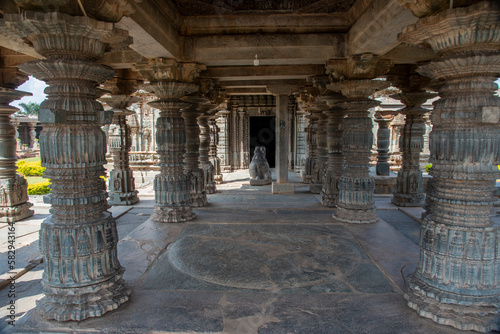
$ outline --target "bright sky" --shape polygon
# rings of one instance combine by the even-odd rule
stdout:
[[[10,105],[18,107],[20,103],[25,103],[32,102],[41,103],[46,98],[46,94],[42,93],[47,86],[44,82],[37,79],[31,76],[30,76],[28,81],[27,81],[16,89],[18,90],[32,93],[34,96],[26,96],[19,100],[13,101]]]

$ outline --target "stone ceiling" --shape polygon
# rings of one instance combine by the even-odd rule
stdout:
[[[250,14],[291,13],[324,13],[345,12],[351,8],[356,0],[289,0],[281,1],[259,0],[173,0],[173,2],[181,14],[185,16],[214,15]]]

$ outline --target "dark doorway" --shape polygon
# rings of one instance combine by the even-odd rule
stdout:
[[[275,168],[275,148],[276,143],[275,132],[275,116],[251,116],[250,119],[250,158],[253,158],[255,146],[266,146],[266,157],[269,164],[271,168]]]

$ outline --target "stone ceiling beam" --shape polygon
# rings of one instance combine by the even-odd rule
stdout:
[[[181,39],[179,33],[181,16],[171,2],[167,1],[143,0],[139,2],[131,2],[135,11],[130,17],[124,17],[116,25],[117,27],[128,31],[129,35],[133,37],[133,43],[129,46],[144,57],[151,58],[163,57],[166,58],[181,58]]]
[[[386,53],[401,43],[397,39],[397,35],[401,32],[403,27],[414,23],[418,20],[410,11],[399,4],[398,0],[374,0],[365,12],[359,17],[350,30],[347,36],[347,47],[350,55],[369,52],[382,55]]]
[[[347,32],[351,25],[346,13],[333,13],[331,14],[280,14],[258,15],[239,15],[213,16],[193,16],[185,17],[181,27],[181,33],[186,36],[199,35],[228,34],[277,33],[318,33]]]
[[[273,86],[282,85],[288,85],[303,86],[307,85],[307,81],[304,79],[290,79],[288,80],[284,79],[282,80],[246,80],[238,81],[240,80],[222,81],[220,83],[220,87],[225,89],[236,88],[260,88],[265,87],[269,85]]]
[[[232,88],[226,89],[226,95],[270,95],[267,91],[265,87],[261,87],[259,88]]]
[[[254,66],[224,67],[209,67],[206,71],[202,72],[202,77],[219,79],[221,81],[228,81],[233,80],[237,81],[248,80],[268,80],[291,79],[305,79],[310,76],[324,74],[325,70],[324,65],[286,65],[282,66]]]
[[[326,59],[345,57],[345,34],[254,34],[252,35],[213,35],[200,37],[196,36],[186,37],[184,41],[184,60],[204,63],[208,66],[238,66],[253,65],[254,58],[257,53],[261,65],[313,64],[323,64]]]

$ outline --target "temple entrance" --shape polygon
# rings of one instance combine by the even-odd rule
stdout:
[[[275,127],[275,116],[251,116],[250,119],[250,159],[254,158],[253,157],[254,150],[256,146],[266,146],[266,157],[270,167],[273,168],[275,167],[275,152],[276,148]]]

